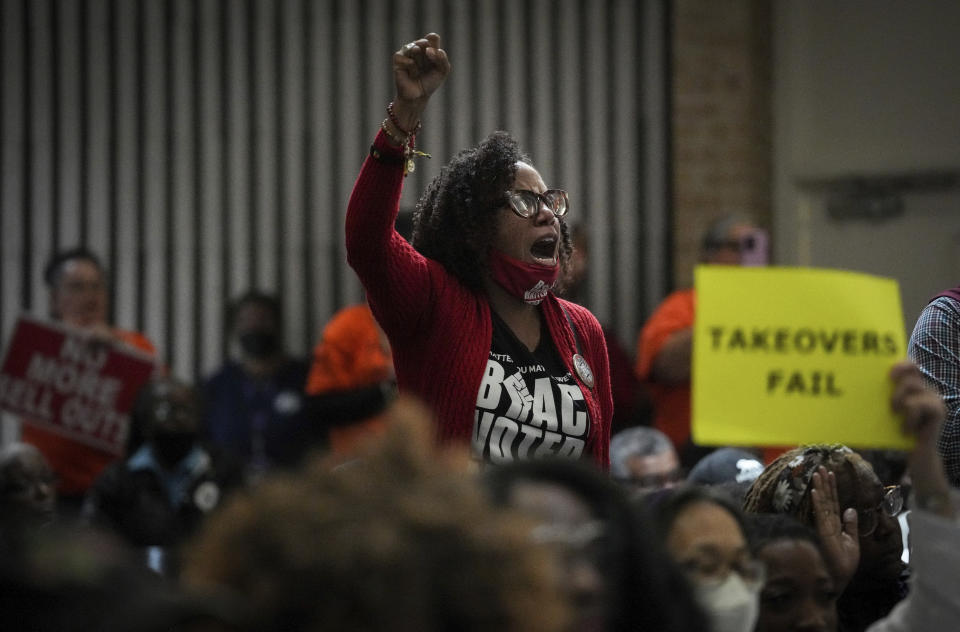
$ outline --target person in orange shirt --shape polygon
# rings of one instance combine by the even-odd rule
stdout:
[[[692,339],[696,298],[692,287],[672,292],[658,307],[644,325],[638,338],[636,371],[639,378],[648,386],[655,411],[654,426],[668,436],[676,447],[684,467],[690,467],[709,451],[692,444],[690,437],[690,383],[692,352]],[[701,257],[703,263],[730,265],[765,264],[767,253],[765,233],[744,217],[737,215],[721,217],[711,224],[703,239]]]
[[[386,336],[375,320],[366,303],[346,307],[336,313],[324,328],[321,339],[314,349],[314,355],[305,390],[312,421],[320,426],[331,454],[347,459],[366,443],[369,438],[380,434],[387,428],[383,412],[396,395],[396,385],[391,352]]]
[[[88,332],[93,339],[109,344],[124,345],[154,356],[155,346],[141,333],[113,328],[108,323],[109,308],[106,273],[99,258],[92,252],[82,247],[55,253],[46,266],[44,273],[44,279],[49,289],[49,311],[51,318],[64,324]],[[79,511],[84,495],[104,467],[116,459],[116,455],[82,444],[51,431],[37,426],[26,419],[22,423],[21,440],[37,447],[50,464],[59,481],[58,490],[60,504],[68,516]]]

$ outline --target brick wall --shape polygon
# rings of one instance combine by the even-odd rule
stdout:
[[[772,174],[771,127],[771,0],[673,0],[672,5],[672,167],[674,283],[678,288],[692,283],[692,269],[697,260],[700,236],[713,217],[734,212],[744,213],[766,227],[770,227]]]

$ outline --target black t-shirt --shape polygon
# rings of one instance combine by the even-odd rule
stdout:
[[[578,459],[582,457],[590,425],[589,413],[581,389],[562,361],[544,325],[538,346],[532,353],[493,311],[493,333],[489,358],[478,393],[472,439],[472,449],[475,457],[496,464],[522,459],[550,456]]]

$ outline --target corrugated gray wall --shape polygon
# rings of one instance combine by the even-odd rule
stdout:
[[[660,1],[601,0],[0,0],[0,145],[2,152],[0,251],[0,330],[6,338],[20,310],[46,314],[47,298],[40,272],[53,250],[84,244],[101,254],[112,273],[113,318],[117,325],[146,332],[176,374],[191,378],[206,374],[227,354],[222,324],[224,302],[251,287],[282,293],[290,348],[306,354],[326,319],[338,308],[361,298],[360,288],[344,257],[342,221],[352,184],[393,91],[389,56],[398,46],[431,29],[443,35],[455,70],[428,110],[418,145],[435,156],[406,181],[404,204],[411,207],[427,182],[454,153],[499,128],[509,129],[529,152],[549,185],[570,190],[573,221],[586,221],[592,236],[591,308],[630,345],[639,322],[663,293],[664,8]]]

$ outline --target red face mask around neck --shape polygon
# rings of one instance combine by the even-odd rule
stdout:
[[[560,268],[559,263],[552,266],[526,262],[515,259],[497,250],[491,250],[489,260],[491,275],[494,281],[510,294],[532,305],[538,305],[555,286]]]

